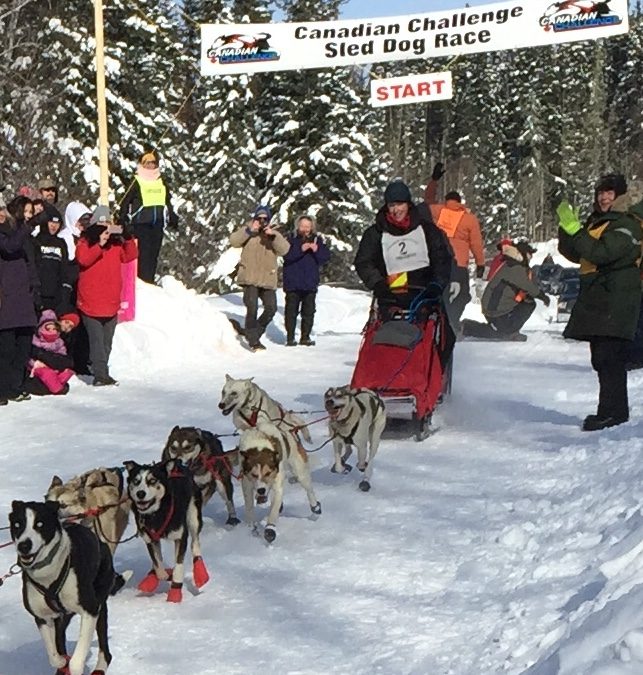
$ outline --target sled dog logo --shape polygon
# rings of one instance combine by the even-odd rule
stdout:
[[[218,63],[222,65],[275,61],[280,59],[280,54],[269,45],[271,34],[263,32],[254,35],[234,34],[223,35],[216,38],[208,50],[207,57],[214,64]]]
[[[540,25],[547,31],[562,32],[592,28],[597,28],[618,25],[622,23],[622,18],[611,10],[609,6],[612,0],[560,0],[549,5],[540,19]]]

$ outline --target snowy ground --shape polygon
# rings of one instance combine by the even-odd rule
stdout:
[[[632,423],[591,436],[578,430],[582,417],[595,409],[596,385],[585,345],[563,342],[559,326],[547,324],[543,310],[527,325],[528,343],[458,343],[453,396],[436,415],[439,432],[425,442],[386,440],[379,449],[371,493],[358,492],[356,474],[342,477],[329,473],[330,447],[316,455],[313,476],[324,513],[317,522],[311,521],[303,490],[288,485],[277,542],[270,548],[242,525],[230,532],[220,527],[226,515],[216,496],[206,508],[202,541],[212,580],[200,593],[187,592],[181,605],[166,604],[164,593],[141,598],[132,583],[110,602],[111,675],[185,675],[265,673],[477,675],[495,673],[630,675],[643,673],[643,520],[640,510],[642,491],[643,374],[631,376]],[[138,321],[118,328],[112,369],[121,387],[94,389],[75,379],[68,397],[34,400],[0,409],[2,478],[0,485],[0,512],[8,513],[12,499],[40,499],[54,472],[67,477],[93,467],[156,459],[173,424],[198,425],[219,433],[232,432],[231,421],[216,409],[225,372],[237,377],[251,376],[286,405],[297,410],[319,410],[324,389],[349,381],[369,303],[365,293],[323,287],[320,297],[316,348],[281,347],[284,337],[281,319],[269,330],[267,352],[254,355],[240,348],[220,310],[241,317],[241,303],[236,295],[206,301],[168,279],[163,289],[140,286]],[[50,672],[36,627],[21,605],[19,578],[13,577],[0,588],[0,675],[37,675]],[[117,550],[116,567],[133,569],[138,580],[150,567],[143,543],[134,539]],[[16,559],[12,547],[0,549],[0,577]],[[327,437],[323,423],[312,427],[315,447]],[[239,489],[235,501],[243,513]]]

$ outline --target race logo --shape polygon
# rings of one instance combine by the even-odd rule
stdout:
[[[540,19],[540,25],[547,31],[561,32],[618,25],[622,23],[621,17],[614,13],[609,7],[611,0],[561,0],[550,5]]]
[[[271,35],[267,33],[259,33],[254,35],[234,34],[221,36],[216,39],[208,50],[207,57],[212,63],[218,63],[222,65],[230,64],[274,61],[280,58],[280,53],[271,48],[269,42]]]

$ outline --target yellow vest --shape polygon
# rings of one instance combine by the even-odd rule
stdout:
[[[135,178],[139,185],[142,199],[142,207],[146,207],[165,206],[166,202],[166,188],[161,177],[151,181],[142,179],[138,175]]]

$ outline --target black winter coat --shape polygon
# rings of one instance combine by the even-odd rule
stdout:
[[[40,294],[43,309],[50,309],[57,311],[61,306],[69,304],[74,278],[74,266],[70,264],[68,257],[68,249],[66,241],[57,235],[53,235],[48,231],[48,227],[46,223],[40,226],[40,231],[33,239],[36,265],[41,285]]]
[[[434,293],[429,291],[428,297],[438,297],[449,283],[453,261],[453,252],[444,234],[433,222],[426,209],[422,210],[412,205],[409,212],[411,225],[407,231],[395,227],[386,220],[387,207],[383,206],[377,214],[374,224],[365,231],[360,242],[354,264],[357,274],[369,290],[374,291],[376,296],[381,299],[388,294],[386,285],[387,273],[382,244],[382,236],[385,231],[394,236],[402,236],[420,227],[424,230],[430,261],[429,266],[408,273],[408,283],[410,290],[406,297],[395,295],[401,307],[408,306],[413,298],[432,283],[438,284]]]
[[[172,206],[170,191],[165,180],[163,180],[166,190],[166,195],[165,206],[153,206],[143,207],[141,191],[138,181],[134,179],[123,199],[120,206],[120,210],[118,218],[118,222],[124,225],[148,225],[161,227],[168,226],[174,229],[178,227],[178,218]]]
[[[564,333],[565,337],[586,341],[594,337],[612,337],[632,340],[636,329],[641,299],[640,261],[643,215],[643,203],[632,206],[630,197],[626,193],[615,201],[610,211],[591,218],[584,229],[571,237],[562,230],[559,231],[559,251],[570,260],[581,263],[580,291]]]
[[[0,330],[35,326],[37,322],[34,304],[39,304],[39,281],[35,264],[32,243],[29,236],[30,227],[20,222],[14,229],[7,221],[0,226]]]

